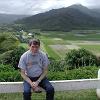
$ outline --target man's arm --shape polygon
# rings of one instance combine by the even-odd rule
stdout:
[[[25,70],[21,69],[21,74],[22,78],[26,81],[33,87],[33,85],[31,84],[33,84],[29,77],[25,74]]]
[[[34,88],[38,86],[38,85],[41,81],[47,74],[48,70],[48,67],[44,67],[43,71],[41,75],[37,81],[32,83],[32,84]]]
[[[41,75],[37,81],[39,84],[43,78],[47,75],[48,71],[48,66],[50,62],[49,61],[47,54],[46,53],[43,57],[43,71]]]
[[[41,75],[37,81],[37,82],[41,82],[42,79],[47,75],[48,71],[48,67],[44,67],[43,71]]]

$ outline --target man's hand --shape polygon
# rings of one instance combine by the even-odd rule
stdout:
[[[37,80],[36,82],[32,82],[31,86],[34,92],[39,93],[43,92],[42,91],[40,87],[39,85],[38,87],[39,82]]]
[[[36,81],[37,82],[32,82],[31,85],[32,88],[35,89],[37,87],[39,83]]]

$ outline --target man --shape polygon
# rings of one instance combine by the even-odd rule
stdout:
[[[23,96],[24,100],[31,100],[31,87],[34,90],[39,86],[43,88],[44,90],[45,88],[46,94],[46,100],[54,100],[54,89],[53,87],[46,77],[48,70],[48,66],[49,62],[48,58],[46,54],[40,50],[40,40],[38,39],[32,39],[34,40],[30,40],[29,43],[29,50],[22,55],[19,62],[18,66],[21,70],[21,75],[24,80],[24,85],[23,83],[24,91]]]

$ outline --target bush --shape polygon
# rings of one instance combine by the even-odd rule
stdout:
[[[10,58],[10,56],[13,50],[9,50],[11,51],[7,51],[1,54],[0,55],[0,63],[2,64],[6,64]]]
[[[97,78],[98,69],[100,69],[98,67],[94,66],[90,67],[92,66],[86,66],[86,67],[70,70],[59,71],[55,72],[49,71],[49,72],[47,76],[49,80],[65,80],[80,79],[86,79],[93,78]],[[23,80],[18,70],[16,70],[12,67],[9,65],[2,65],[1,63],[0,68],[0,82],[7,82],[7,81],[11,82],[15,81],[13,82],[18,81],[22,81]]]
[[[70,69],[77,68],[81,66],[92,66],[97,64],[97,60],[95,55],[94,55],[89,51],[84,49],[74,50],[76,49],[72,50],[71,51],[67,53],[65,58],[66,64],[68,64],[69,67],[70,65]]]
[[[50,60],[49,71],[55,72],[60,71],[60,72],[65,70],[65,61],[61,60],[56,60],[52,59]]]
[[[67,72],[65,76],[67,77],[65,78],[69,80],[76,79],[86,79],[97,78],[98,70],[99,68],[95,66],[87,66],[85,67],[76,69],[70,70]]]
[[[66,70],[62,72],[55,72],[49,71],[48,76],[47,76],[49,80],[67,80],[80,79],[84,79],[97,78],[98,70],[99,68],[95,66],[90,67],[92,66],[85,66],[87,67],[77,68],[79,69]]]
[[[66,80],[65,72],[55,72],[49,71],[48,75],[47,76],[50,81],[53,80]]]
[[[5,82],[9,81],[10,82],[17,81],[21,81],[22,80],[22,76],[21,78],[19,71],[14,69],[11,65],[5,65],[1,64],[0,67],[0,82]]]
[[[9,72],[9,71],[13,72],[14,70],[13,66],[12,68],[11,65],[6,65],[0,64],[0,73],[3,72]]]
[[[17,47],[19,48],[14,49],[12,53],[11,52],[10,61],[8,60],[15,69],[18,69],[18,66],[19,60],[21,56],[26,50],[26,49],[22,47]]]
[[[7,72],[1,72],[0,75],[0,81],[5,82],[11,82],[22,81],[22,79],[19,72],[16,70],[17,71],[9,72],[11,71]]]

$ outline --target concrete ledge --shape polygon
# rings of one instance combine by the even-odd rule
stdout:
[[[80,79],[78,80],[64,80],[54,81],[50,81],[54,87],[55,89],[55,91],[59,91],[74,90],[89,89],[93,89],[100,88],[100,79]],[[0,82],[0,93],[10,93],[23,92],[23,82]]]

